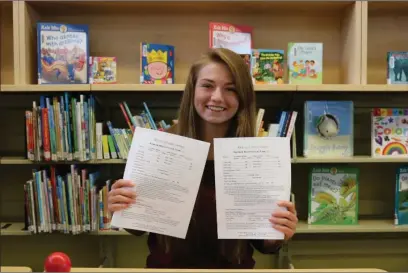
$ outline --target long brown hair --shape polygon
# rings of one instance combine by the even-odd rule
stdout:
[[[192,65],[187,80],[178,115],[177,134],[196,139],[200,139],[198,131],[198,124],[200,120],[194,106],[194,98],[195,88],[199,71],[205,66],[212,62],[225,64],[231,73],[238,97],[239,103],[239,108],[232,124],[235,128],[231,128],[232,132],[232,136],[239,137],[250,137],[255,136],[255,128],[256,110],[254,89],[248,67],[241,56],[228,49],[222,48],[212,49],[205,54]]]
[[[232,76],[238,98],[239,104],[238,111],[231,121],[228,132],[230,137],[252,137],[256,135],[255,129],[256,115],[255,93],[252,81],[248,67],[241,56],[228,49],[222,48],[210,50],[204,54],[191,66],[185,87],[178,114],[178,123],[169,130],[169,132],[196,139],[201,139],[199,130],[200,118],[194,106],[194,97],[198,74],[203,67],[211,63],[218,63],[225,64]],[[239,263],[246,250],[244,241],[240,240],[221,240],[220,249],[222,255],[231,261]],[[167,253],[172,247],[179,248],[179,239],[158,235],[159,242],[162,246]],[[193,213],[191,221],[193,226],[197,216]]]

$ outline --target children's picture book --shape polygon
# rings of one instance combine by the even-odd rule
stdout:
[[[156,44],[143,42],[140,46],[141,53],[140,68],[140,74],[141,72],[140,81],[141,84],[174,84],[175,74],[175,47],[171,45],[161,44]]]
[[[387,52],[387,84],[407,84],[408,82],[408,52]]]
[[[354,133],[354,105],[352,101],[306,101],[304,107],[304,116],[305,120],[304,125],[304,157],[346,157],[353,156],[354,152],[354,143],[353,139]]]
[[[252,35],[253,29],[251,26],[230,24],[231,23],[213,22],[209,22],[209,48],[227,48],[242,56],[244,59],[250,55],[251,55],[252,43]]]
[[[38,73],[38,84],[84,84],[88,83],[88,66],[89,50],[88,25],[79,25],[52,23],[37,23],[37,39]]]
[[[405,167],[401,167],[397,170],[396,187],[395,210],[395,224],[398,225],[407,225],[408,223],[408,166],[403,166]]]
[[[89,84],[102,84],[117,83],[117,57],[99,57],[91,56],[89,59],[90,71],[90,75]]]
[[[408,108],[373,108],[371,117],[372,119],[371,153],[373,157],[403,157],[408,159]]]
[[[274,49],[253,49],[251,57],[251,74],[254,84],[284,84],[283,76],[284,78],[284,50]]]
[[[323,43],[300,43],[290,42],[288,45],[288,54],[287,58],[288,62],[288,69],[289,73],[288,77],[289,79],[289,84],[322,84],[323,80]]]
[[[358,224],[359,178],[359,169],[333,166],[325,168],[315,168],[311,169],[309,179],[309,189],[308,224],[315,225],[341,225]]]

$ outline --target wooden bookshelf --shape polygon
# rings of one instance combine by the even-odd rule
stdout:
[[[396,272],[406,270],[408,227],[393,225],[393,213],[395,168],[407,163],[406,159],[371,158],[369,149],[368,112],[371,107],[408,107],[408,85],[386,85],[386,52],[393,50],[408,51],[408,37],[405,28],[408,18],[408,3],[393,1],[256,1],[214,1],[210,2],[140,1],[107,2],[83,1],[0,1],[1,56],[0,107],[0,126],[6,133],[0,136],[0,166],[0,184],[2,188],[0,203],[0,221],[14,223],[10,229],[1,230],[3,238],[0,252],[5,253],[15,242],[43,259],[50,250],[43,244],[50,238],[61,241],[61,247],[75,254],[86,248],[91,253],[118,251],[112,258],[118,267],[143,267],[147,252],[145,238],[139,239],[126,232],[107,230],[86,234],[102,236],[81,236],[74,245],[65,235],[27,236],[28,232],[22,230],[24,221],[22,186],[30,177],[32,169],[44,167],[51,164],[63,168],[72,163],[85,165],[90,168],[99,168],[108,174],[123,174],[125,160],[115,159],[78,162],[32,162],[25,159],[24,110],[29,109],[33,100],[39,101],[40,95],[66,92],[95,94],[101,105],[99,121],[112,119],[114,124],[125,122],[116,102],[127,100],[134,109],[140,109],[140,101],[148,101],[154,113],[169,120],[174,118],[191,63],[208,48],[208,21],[215,21],[251,25],[254,29],[254,48],[280,48],[286,51],[288,42],[323,42],[323,85],[256,85],[258,106],[266,109],[265,120],[274,119],[274,113],[289,105],[301,113],[304,101],[311,99],[342,99],[356,101],[355,126],[355,156],[348,158],[304,158],[302,152],[302,123],[298,122],[292,148],[292,184],[300,220],[295,237],[291,245],[292,260],[296,268],[345,267],[346,258],[355,267],[377,267]],[[91,55],[118,57],[118,84],[100,85],[37,85],[36,22],[50,22],[79,23],[89,25]],[[361,219],[356,226],[307,226],[307,178],[310,167],[323,165],[343,164],[362,167],[360,197]],[[139,43],[143,41],[173,44],[176,49],[175,85],[143,85],[139,83]],[[352,254],[343,253],[345,257],[339,260],[333,246],[339,244],[339,235],[354,238]],[[269,256],[256,253],[257,268],[275,267]],[[99,264],[97,254],[88,254],[93,257],[81,257],[78,267],[88,263]],[[2,265],[11,265],[17,258],[10,253],[2,257]],[[37,261],[24,254],[28,264],[36,271],[42,269]],[[132,255],[136,252],[141,258],[135,263]],[[95,240],[100,240],[102,246],[95,248]],[[311,242],[308,236],[320,239]]]

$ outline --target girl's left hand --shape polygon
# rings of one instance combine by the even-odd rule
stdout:
[[[292,238],[295,233],[297,224],[298,222],[297,213],[295,207],[293,203],[288,201],[281,201],[277,203],[280,207],[284,207],[288,210],[278,210],[273,213],[272,214],[272,218],[271,216],[270,221],[275,229],[284,233],[285,235],[285,240],[288,240]]]

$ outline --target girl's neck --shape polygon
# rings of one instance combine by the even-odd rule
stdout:
[[[227,135],[228,127],[229,123],[219,124],[212,124],[205,122],[204,121],[202,125],[200,131],[202,140],[206,142],[213,144],[213,139],[216,138],[222,138],[226,136]]]
[[[200,125],[200,131],[201,139],[206,142],[210,142],[210,149],[208,155],[207,160],[214,160],[214,148],[213,142],[214,138],[222,138],[226,136],[228,131],[228,127],[229,125],[228,123],[222,124],[212,124],[205,122],[204,121],[201,127]]]

